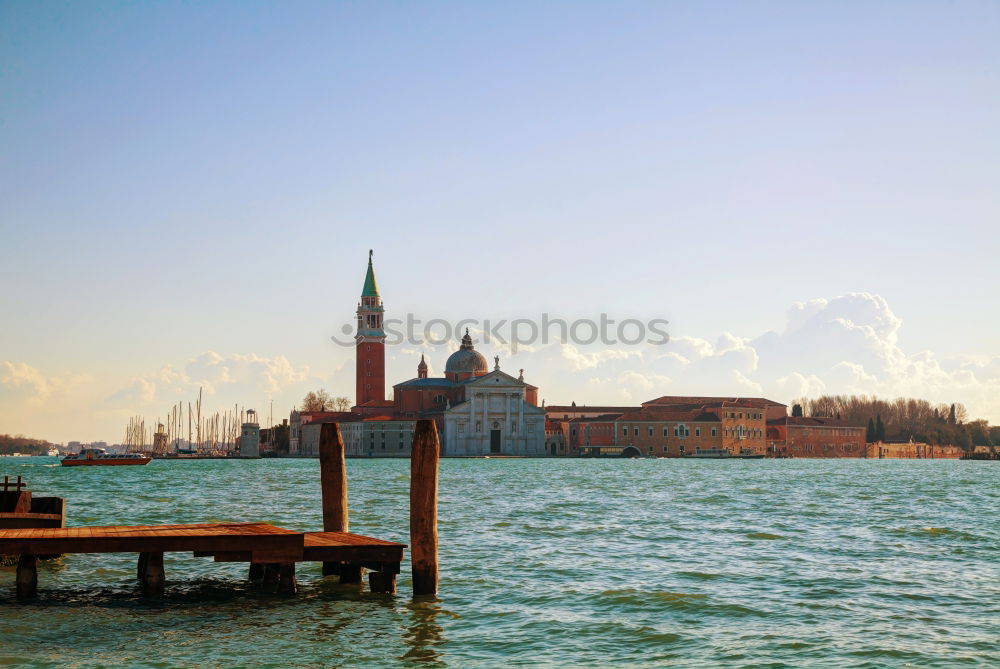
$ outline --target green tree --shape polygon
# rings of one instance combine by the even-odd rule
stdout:
[[[866,436],[866,442],[871,443],[876,442],[876,430],[874,420],[873,418],[869,417],[867,425]]]
[[[803,416],[803,408],[801,404],[795,403],[792,408],[792,417],[799,417]]]
[[[957,421],[956,416],[956,406],[953,402],[950,407],[948,418],[948,423],[951,425],[956,425]]]
[[[876,418],[875,429],[875,437],[876,441],[884,442],[886,437],[886,431],[885,426],[881,418],[881,414],[877,414]]]

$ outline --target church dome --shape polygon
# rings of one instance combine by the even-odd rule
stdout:
[[[468,374],[474,376],[485,375],[488,371],[487,362],[483,355],[474,350],[471,337],[466,329],[460,349],[452,354],[446,361],[445,374]]]

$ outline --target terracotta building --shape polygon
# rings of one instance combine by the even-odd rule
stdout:
[[[787,416],[767,421],[767,439],[769,452],[774,455],[802,458],[861,457],[868,457],[868,449],[866,443],[866,427],[852,424],[835,418]]]

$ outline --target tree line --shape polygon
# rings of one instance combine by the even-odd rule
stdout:
[[[815,398],[801,398],[793,404],[792,415],[837,418],[859,426],[867,426],[867,441],[912,441],[938,445],[954,445],[970,451],[974,446],[1000,446],[1000,426],[990,426],[986,419],[969,420],[968,410],[960,403],[935,404],[923,399],[901,398],[886,400],[865,395],[825,395]]]
[[[53,444],[45,440],[35,439],[27,437],[21,434],[16,435],[0,434],[0,455],[9,455],[17,452],[29,455],[45,454]]]

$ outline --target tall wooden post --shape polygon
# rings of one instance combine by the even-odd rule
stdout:
[[[414,595],[433,595],[437,593],[438,571],[437,497],[438,493],[438,470],[440,447],[435,421],[426,419],[417,421],[411,453],[410,510],[410,538],[413,590]]]
[[[348,495],[344,444],[338,423],[326,423],[321,425],[320,442],[320,464],[323,522],[324,532],[349,532]],[[346,570],[353,573],[346,573],[341,564],[334,562],[323,562],[323,575],[340,574],[342,582],[360,583],[360,569]],[[359,572],[355,578],[353,571]]]
[[[35,598],[37,594],[37,560],[35,555],[21,554],[19,557],[16,572],[16,598],[23,601]]]

